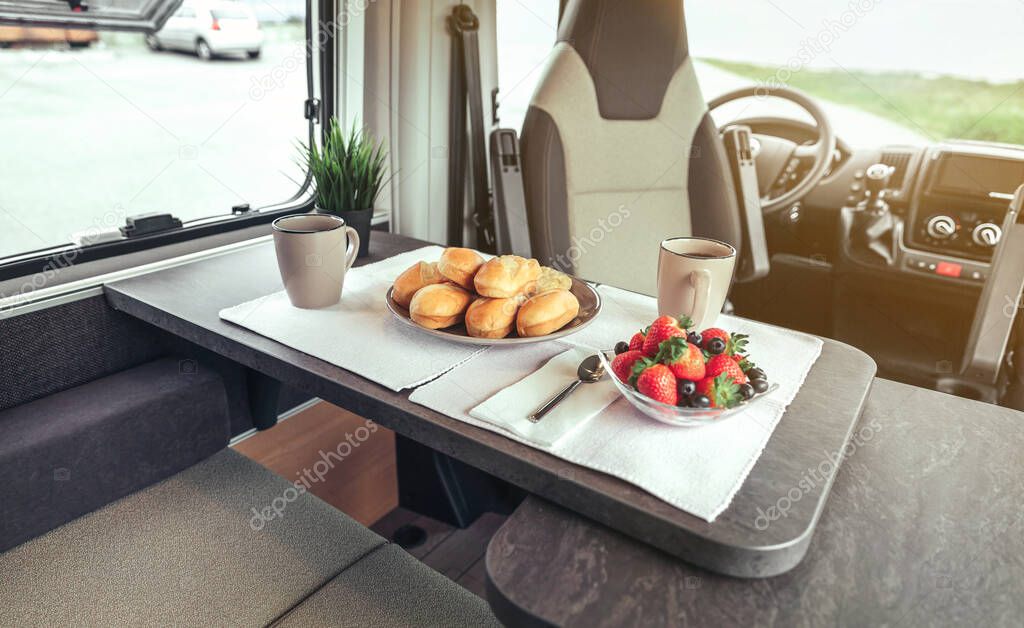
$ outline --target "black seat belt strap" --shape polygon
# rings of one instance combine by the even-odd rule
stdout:
[[[469,130],[468,147],[469,180],[471,199],[471,214],[476,232],[476,247],[486,252],[494,252],[496,245],[494,218],[489,196],[483,114],[482,91],[478,38],[479,20],[468,5],[458,5],[453,10],[448,22],[453,36],[451,95],[449,183],[449,236],[453,244],[462,243],[462,222],[466,170],[466,110],[468,105]],[[458,238],[452,237],[457,226]]]

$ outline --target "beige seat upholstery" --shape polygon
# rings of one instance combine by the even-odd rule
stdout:
[[[309,493],[298,493],[291,483],[228,448],[187,470],[75,520],[0,555],[0,626],[255,626],[272,624],[334,626],[367,626],[498,625],[485,602]]]
[[[740,236],[739,216],[725,154],[699,88],[687,45],[682,0],[570,0],[565,8],[558,37],[528,111],[522,134],[523,169],[532,251],[541,260],[588,279],[650,293],[655,291],[658,245],[665,236],[705,235],[738,245]]]

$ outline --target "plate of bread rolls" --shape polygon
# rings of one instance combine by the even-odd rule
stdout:
[[[590,285],[555,269],[541,266],[537,260],[513,255],[504,255],[487,259],[472,249],[451,247],[444,250],[439,260],[418,262],[400,274],[386,294],[388,308],[398,320],[431,334],[464,344],[493,345],[530,343],[563,337],[578,331],[594,320],[601,308],[600,296]]]

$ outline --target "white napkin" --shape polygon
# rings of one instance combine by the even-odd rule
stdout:
[[[353,372],[395,391],[416,386],[432,379],[480,352],[480,348],[456,344],[422,333],[395,320],[386,307],[385,295],[388,288],[400,273],[418,260],[437,260],[444,249],[434,246],[402,254],[378,263],[352,269],[347,273],[341,302],[329,308],[305,309],[292,307],[284,290],[222,311],[220,317],[293,348]]]
[[[725,510],[755,464],[772,433],[820,353],[822,342],[813,336],[722,314],[714,324],[727,330],[750,334],[751,357],[780,388],[763,402],[722,422],[694,428],[672,427],[655,422],[634,409],[625,399],[618,399],[580,429],[549,446],[537,445],[516,433],[470,416],[470,410],[503,388],[525,377],[563,349],[556,342],[483,353],[413,392],[409,399],[452,417],[504,435],[574,463],[618,477],[645,490],[679,508],[711,522]],[[622,339],[656,318],[656,302],[651,298],[602,285],[604,309],[589,329],[562,340],[607,348],[616,340]]]
[[[618,397],[619,393],[607,375],[599,382],[580,384],[573,393],[545,415],[538,423],[531,422],[527,417],[578,377],[577,370],[581,362],[594,353],[586,348],[573,347],[555,356],[542,367],[513,385],[505,388],[468,412],[470,416],[515,433],[528,442],[547,447],[553,446],[561,439],[575,432]]]

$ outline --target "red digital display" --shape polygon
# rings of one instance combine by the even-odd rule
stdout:
[[[936,274],[952,277],[960,277],[962,272],[962,266],[959,264],[948,262],[939,262],[937,265],[935,270]]]

